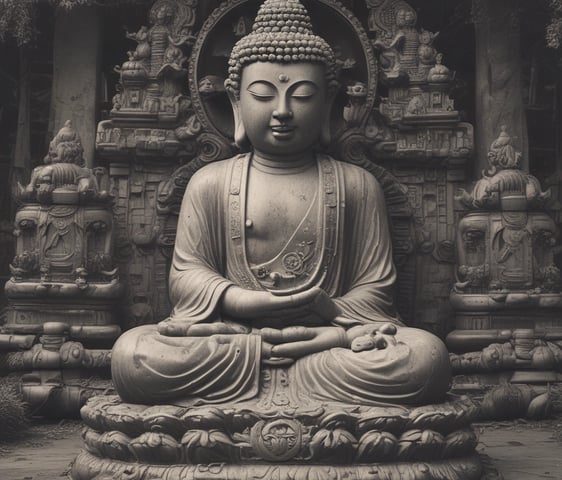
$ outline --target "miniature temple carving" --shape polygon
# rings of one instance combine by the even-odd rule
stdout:
[[[554,260],[558,239],[557,227],[548,210],[549,191],[543,192],[537,178],[521,170],[521,154],[516,149],[506,127],[503,126],[498,138],[492,142],[488,156],[490,168],[476,184],[471,192],[461,191],[457,198],[468,211],[459,223],[457,246],[458,254],[457,281],[451,294],[451,301],[454,308],[456,330],[449,334],[447,342],[452,352],[453,366],[458,374],[471,375],[474,381],[484,382],[487,377],[492,384],[502,378],[515,383],[545,384],[560,380],[562,352],[562,300],[560,272]]]
[[[19,189],[22,203],[15,218],[16,254],[10,267],[12,276],[5,286],[5,292],[10,303],[0,335],[2,371],[27,373],[23,383],[24,398],[35,407],[44,405],[47,412],[51,397],[65,397],[61,390],[66,391],[67,399],[54,408],[76,410],[95,389],[73,389],[66,386],[66,379],[75,377],[77,371],[83,371],[83,377],[90,377],[97,373],[105,375],[106,385],[111,345],[122,331],[114,319],[115,304],[122,294],[122,288],[113,259],[113,220],[110,197],[104,188],[104,171],[85,168],[79,135],[68,120],[51,142],[43,165],[35,168],[28,185]]]

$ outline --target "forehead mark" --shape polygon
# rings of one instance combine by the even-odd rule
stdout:
[[[280,82],[285,83],[289,82],[290,79],[289,76],[283,73],[281,74],[280,74],[278,78]]]

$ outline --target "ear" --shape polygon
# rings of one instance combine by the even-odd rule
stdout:
[[[326,103],[320,134],[320,142],[323,147],[328,147],[331,142],[331,134],[330,127],[331,113],[332,109],[335,99],[335,93],[329,95],[326,99]]]
[[[233,111],[235,128],[234,131],[234,140],[237,146],[241,148],[247,143],[247,138],[245,128],[242,120],[240,108],[240,101],[233,90],[227,87],[227,92]]]

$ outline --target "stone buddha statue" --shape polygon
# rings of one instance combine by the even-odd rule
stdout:
[[[294,395],[325,402],[342,402],[367,405],[391,404],[424,404],[442,400],[450,384],[449,354],[441,340],[426,331],[406,327],[400,321],[393,304],[393,287],[396,276],[383,190],[375,178],[366,170],[319,153],[329,141],[330,109],[337,89],[336,60],[328,43],[313,33],[306,9],[296,0],[266,0],[260,9],[251,33],[240,39],[231,52],[226,89],[234,109],[236,143],[250,152],[204,166],[190,180],[182,204],[169,282],[173,310],[169,318],[156,325],[140,326],[121,335],[112,352],[112,374],[116,390],[125,402],[188,405],[247,401],[260,395],[262,369],[283,369]]]

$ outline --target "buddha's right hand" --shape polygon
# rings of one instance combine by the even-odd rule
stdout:
[[[316,287],[296,294],[283,296],[278,296],[266,291],[260,291],[248,290],[235,286],[231,286],[225,290],[222,300],[222,312],[234,318],[255,319],[278,318],[305,318],[310,316],[311,312],[315,312],[318,308],[318,300],[326,295],[320,288]]]
[[[252,331],[250,328],[230,322],[230,323],[217,322],[211,323],[202,323],[190,324],[184,321],[171,319],[167,319],[157,324],[157,329],[160,334],[166,336],[173,336],[175,337],[182,336],[203,337],[220,334],[224,335],[241,334],[248,334]]]

